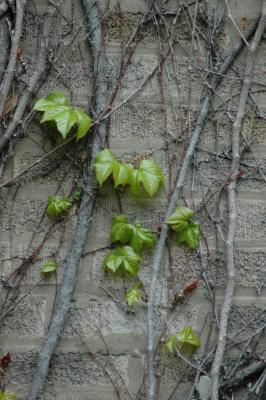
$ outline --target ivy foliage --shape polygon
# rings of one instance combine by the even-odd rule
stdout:
[[[167,222],[171,227],[173,231],[177,232],[176,240],[178,245],[184,245],[189,248],[193,249],[197,248],[199,242],[200,232],[200,227],[198,223],[193,220],[194,216],[195,216],[195,212],[189,208],[185,207],[177,207],[167,221]]]
[[[152,159],[141,161],[138,168],[133,168],[132,164],[128,163],[122,163],[117,160],[110,149],[106,149],[99,152],[96,157],[95,170],[97,180],[100,186],[111,176],[113,179],[115,188],[121,186],[123,187],[129,185],[131,188],[132,193],[140,197],[146,194],[145,192],[152,196],[156,193],[161,185],[164,181],[163,173],[159,165]]]
[[[141,300],[143,296],[142,289],[142,282],[138,281],[134,286],[134,287],[128,290],[125,297],[126,302],[130,308]]]
[[[58,130],[61,134],[64,140],[65,139],[74,125],[78,126],[76,133],[76,139],[79,140],[83,138],[86,135],[90,128],[92,120],[81,108],[73,108],[70,104],[64,92],[56,91],[41,99],[37,101],[33,109],[37,111],[44,112],[43,116],[40,122],[43,123],[49,121],[54,121],[56,124]]]
[[[120,274],[123,276],[128,274],[133,276],[137,275],[141,258],[139,254],[137,254],[133,248],[129,246],[124,246],[116,249],[108,254],[105,258],[103,264],[106,272],[110,272],[116,274]]]
[[[185,328],[181,330],[181,331],[174,335],[169,336],[166,341],[164,347],[165,351],[166,351],[174,355],[177,349],[182,352],[191,355],[195,353],[200,347],[201,346],[201,342],[199,337],[195,332],[192,327],[185,327]]]
[[[154,235],[149,229],[143,228],[141,224],[132,224],[128,223],[128,217],[125,215],[120,215],[114,217],[112,221],[111,234],[111,243],[118,242],[124,244],[129,243],[132,248],[139,254],[141,253],[142,249],[146,247],[151,248],[155,246],[156,240]]]
[[[68,208],[72,205],[66,197],[60,197],[52,196],[52,195],[48,197],[48,202],[47,213],[49,217],[49,218],[54,219],[58,217],[63,213],[68,210]]]
[[[17,398],[16,394],[12,392],[6,391],[1,391],[0,394],[0,400],[16,400]]]
[[[57,268],[57,264],[55,260],[49,260],[45,261],[40,270],[40,272],[46,275],[51,273],[56,272]]]

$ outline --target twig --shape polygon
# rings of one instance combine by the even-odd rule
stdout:
[[[1,83],[6,69],[6,65],[8,60],[10,41],[7,19],[5,15],[0,18],[0,52],[1,56],[0,61],[0,83]]]
[[[162,224],[160,236],[155,249],[152,268],[152,274],[148,306],[148,324],[147,328],[148,332],[147,368],[148,376],[148,380],[147,389],[148,391],[147,400],[155,400],[156,396],[156,376],[154,363],[155,351],[155,335],[154,308],[156,297],[158,280],[160,268],[168,231],[168,226],[166,222],[172,213],[175,206],[179,198],[180,192],[183,187],[191,160],[200,135],[203,129],[209,109],[212,93],[205,91],[204,96],[202,100],[201,105],[192,135],[191,140],[185,155],[176,183],[175,188],[166,211],[163,224]],[[231,65],[235,58],[240,52],[242,49],[244,44],[242,39],[235,47],[225,60],[219,70],[219,74],[224,74]],[[257,26],[257,20],[247,33],[247,40],[250,38]],[[217,87],[221,79],[219,75],[210,81],[212,82],[214,88]]]
[[[234,247],[236,223],[236,184],[239,173],[240,149],[240,134],[251,83],[251,76],[254,69],[255,55],[266,25],[266,0],[263,3],[260,21],[247,55],[245,71],[245,75],[241,92],[236,116],[233,124],[232,145],[232,153],[231,176],[233,175],[237,177],[231,181],[227,187],[229,216],[228,229],[226,244],[226,251],[228,282],[225,290],[224,301],[221,313],[218,343],[211,370],[212,386],[212,391],[211,400],[218,400],[219,394],[219,383],[220,371],[224,354],[228,323],[229,314],[231,307],[235,284],[236,275],[234,261]]]
[[[3,114],[5,103],[9,93],[14,75],[16,67],[17,59],[17,50],[19,46],[19,43],[22,31],[22,27],[24,12],[26,4],[26,0],[16,0],[16,15],[15,32],[13,38],[12,36],[12,41],[10,55],[9,60],[5,74],[3,80],[1,87],[0,110],[0,120]]]
[[[257,374],[263,370],[264,368],[265,370],[266,362],[264,361],[256,361],[234,374],[234,376],[224,384],[222,386],[223,389],[227,389],[235,387],[240,385],[248,379],[253,375]]]
[[[27,87],[24,91],[19,101],[18,105],[10,123],[9,124],[4,134],[0,138],[0,155],[4,149],[10,138],[17,134],[16,131],[21,122],[24,113],[29,102],[34,95],[37,88],[39,82],[46,70],[48,64],[47,61],[47,50],[48,46],[51,20],[51,14],[44,34],[43,39],[41,44],[38,58],[36,67],[34,72]]]
[[[92,169],[97,154],[107,134],[107,123],[101,122],[96,130],[91,151],[91,157],[88,166],[88,175],[86,178],[86,190],[84,194],[73,240],[69,256],[65,263],[63,280],[56,309],[52,317],[51,324],[46,338],[38,358],[37,368],[33,380],[32,390],[27,400],[37,400],[42,394],[52,355],[60,337],[61,332],[69,310],[75,285],[76,270],[82,255],[90,225],[92,212],[96,195],[95,186],[95,180]],[[107,84],[106,74],[107,62],[104,50],[102,47],[102,36],[98,6],[95,2],[92,6],[91,0],[82,0],[83,5],[87,14],[88,25],[89,29],[97,24],[90,37],[90,44],[94,62],[94,73],[97,77],[98,81],[97,90],[95,98],[96,106],[96,111],[98,115],[102,112],[106,103],[108,85]]]

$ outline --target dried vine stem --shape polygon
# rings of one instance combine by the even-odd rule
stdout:
[[[96,156],[100,149],[107,135],[107,126],[106,122],[100,122],[94,136],[88,168],[88,175],[85,182],[86,188],[83,198],[70,253],[64,267],[64,274],[57,305],[53,314],[50,326],[48,333],[38,357],[37,369],[35,373],[31,390],[28,400],[38,400],[42,395],[51,357],[57,344],[69,310],[75,285],[76,270],[82,255],[90,225],[92,212],[96,195],[95,186],[95,180],[92,169]],[[83,5],[87,14],[88,27],[91,32],[89,39],[94,62],[94,73],[97,80],[95,99],[96,113],[99,115],[104,109],[107,99],[107,82],[106,78],[107,62],[104,50],[102,44],[102,34],[100,22],[100,17],[97,3],[92,0],[82,0]]]
[[[5,72],[9,54],[10,40],[8,24],[7,20],[6,15],[3,15],[0,19],[0,52],[1,56],[0,61],[0,83],[1,83]]]
[[[206,89],[203,94],[199,112],[195,123],[195,127],[192,133],[191,139],[187,150],[178,176],[176,180],[175,188],[166,211],[161,229],[160,236],[155,249],[152,268],[152,274],[148,305],[147,331],[148,337],[147,362],[147,375],[148,379],[147,386],[147,400],[156,400],[156,377],[154,361],[156,344],[155,329],[155,314],[154,310],[155,306],[157,287],[160,268],[168,232],[168,226],[166,222],[172,213],[179,199],[180,192],[183,187],[191,160],[199,138],[204,126],[211,102],[213,92],[217,87],[220,82],[222,77],[230,67],[235,59],[244,47],[244,43],[241,38],[240,40],[225,59],[218,71],[218,74],[206,82]],[[258,25],[258,20],[256,20],[245,35],[247,41],[251,38]]]
[[[5,105],[5,103],[9,93],[16,68],[17,58],[17,50],[19,46],[19,43],[22,31],[22,26],[25,8],[26,4],[26,0],[16,0],[16,13],[15,32],[12,38],[11,50],[10,53],[9,60],[5,74],[3,80],[1,87],[0,110],[0,119],[2,117]]]
[[[48,54],[49,38],[52,16],[53,11],[49,10],[47,21],[43,34],[36,66],[28,85],[25,89],[20,99],[14,114],[6,130],[2,136],[0,136],[0,154],[2,153],[5,147],[9,141],[13,136],[18,135],[17,129],[21,123],[25,110],[32,98],[35,94],[37,90],[39,82],[44,75],[46,70],[48,66],[47,58]]]
[[[211,371],[212,385],[212,400],[218,400],[219,396],[219,378],[225,347],[228,323],[229,314],[232,302],[236,278],[234,260],[234,247],[236,223],[236,190],[237,178],[239,174],[240,152],[240,134],[250,88],[254,69],[256,51],[262,37],[266,24],[266,0],[263,0],[261,18],[251,45],[248,51],[244,76],[237,112],[232,129],[232,152],[231,177],[236,177],[230,183],[227,188],[228,206],[229,215],[227,239],[226,242],[226,258],[228,278],[227,285],[225,290],[224,301],[221,313],[218,343]]]

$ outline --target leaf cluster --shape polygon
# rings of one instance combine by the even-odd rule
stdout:
[[[47,213],[49,217],[49,218],[54,219],[58,217],[63,213],[68,210],[68,208],[72,205],[66,197],[58,197],[50,195],[48,198],[48,202]]]
[[[112,222],[110,238],[112,243],[118,242],[122,244],[123,246],[116,249],[111,252],[105,257],[104,262],[105,270],[113,273],[126,274],[128,273],[133,276],[137,275],[141,258],[141,251],[145,248],[150,248],[154,247],[156,240],[152,232],[148,229],[142,228],[141,224],[134,224],[128,223],[128,218],[124,215],[114,216]]]
[[[175,354],[176,350],[178,350],[189,355],[191,355],[195,353],[200,347],[201,346],[201,342],[199,337],[193,329],[192,327],[186,327],[176,334],[168,337],[164,345],[164,347],[165,351],[171,353],[171,354]]]
[[[133,288],[129,289],[126,293],[125,300],[129,307],[131,307],[136,303],[137,303],[141,300],[143,296],[142,287],[142,281],[141,283],[140,281],[136,283]]]
[[[46,275],[51,273],[56,272],[57,268],[57,264],[55,260],[49,260],[45,261],[40,270],[40,272]]]
[[[81,108],[73,108],[70,104],[64,92],[55,91],[46,97],[41,99],[37,101],[33,109],[37,111],[44,112],[43,116],[40,122],[43,123],[49,121],[54,121],[56,124],[58,130],[61,134],[64,140],[65,139],[74,125],[78,126],[76,133],[76,139],[79,140],[83,138],[86,135],[90,128],[92,120]]]
[[[185,207],[177,207],[167,221],[173,231],[177,232],[176,240],[178,245],[184,245],[189,248],[193,249],[197,248],[199,242],[200,228],[199,224],[193,220],[195,212],[189,208]]]
[[[133,168],[133,165],[129,163],[122,163],[117,160],[110,149],[106,149],[99,152],[96,157],[95,170],[97,180],[100,186],[111,176],[113,179],[115,188],[121,186],[123,187],[129,185],[131,189],[132,193],[140,197],[147,193],[152,196],[158,191],[160,186],[164,181],[163,173],[160,167],[153,159],[143,160],[140,163],[138,168]]]

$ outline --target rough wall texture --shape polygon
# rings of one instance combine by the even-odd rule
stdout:
[[[45,399],[111,400],[117,398],[111,380],[115,381],[123,399],[134,398],[143,381],[146,343],[146,306],[144,302],[133,314],[127,313],[109,294],[123,300],[124,290],[132,283],[106,278],[102,268],[102,261],[107,249],[96,250],[109,244],[109,234],[112,216],[121,213],[117,196],[107,184],[99,193],[83,259],[79,266],[75,294],[71,311],[52,362],[46,388]],[[218,90],[211,112],[194,159],[195,168],[190,171],[183,194],[187,204],[193,208],[198,207],[198,218],[202,224],[202,258],[199,251],[193,253],[170,244],[170,258],[166,252],[160,275],[159,305],[163,314],[169,298],[193,279],[199,279],[200,287],[178,307],[170,325],[172,331],[191,324],[205,339],[211,319],[211,307],[203,271],[210,285],[214,287],[218,313],[226,280],[223,234],[225,235],[227,222],[226,199],[222,194],[219,206],[212,200],[203,208],[202,203],[226,181],[230,170],[230,162],[226,156],[230,154],[231,116],[235,113],[245,55],[245,51]],[[169,59],[163,71],[163,96],[157,74],[135,98],[112,115],[109,144],[120,159],[131,160],[150,152],[162,167],[166,178],[165,186],[154,199],[139,200],[126,193],[121,197],[122,211],[133,221],[138,220],[155,231],[161,222],[167,202],[167,194],[180,165],[184,151],[182,141],[184,117],[189,93],[191,89],[191,112],[197,109],[203,82],[198,69],[188,70],[190,46],[185,27],[180,24],[176,27],[181,43],[174,48],[173,61]],[[258,52],[252,88],[253,96],[250,100],[245,118],[243,136],[252,143],[252,150],[244,153],[242,166],[243,174],[237,186],[237,216],[236,254],[237,284],[229,329],[230,335],[242,328],[241,335],[245,338],[260,326],[266,315],[264,282],[266,278],[265,260],[266,216],[266,186],[258,167],[266,168],[266,143],[265,122],[259,113],[264,113],[266,74],[265,54],[266,43],[263,39]],[[58,285],[62,277],[62,267],[72,238],[75,222],[74,216],[53,234],[44,247],[37,262],[31,266],[22,282],[21,295],[28,294],[6,320],[1,330],[1,349],[12,353],[12,363],[7,372],[7,387],[15,391],[20,399],[25,399],[31,383],[38,351],[47,332]],[[73,163],[78,161],[70,148],[62,157],[57,169],[48,176],[29,179],[0,193],[0,247],[1,273],[7,275],[21,263],[21,259],[31,252],[41,241],[50,224],[45,212],[48,194],[68,194],[76,177]],[[53,20],[53,41],[60,40],[61,54],[39,94],[43,95],[55,89],[67,91],[74,103],[86,109],[93,85],[90,54],[86,42],[86,32],[82,28],[78,35],[80,46],[72,45],[73,31],[65,29],[66,19],[73,22],[74,31],[82,24],[84,14],[79,1],[65,0]],[[117,104],[136,90],[158,62],[160,53],[156,27],[147,27],[142,43],[138,47],[124,78],[115,103]],[[56,139],[33,119],[28,125],[23,136],[15,145],[14,156],[5,169],[3,181],[12,178],[54,146]],[[145,2],[140,0],[120,0],[123,20],[110,11],[105,22],[107,37],[106,46],[110,64],[110,75],[115,74],[120,57],[120,35],[127,37],[145,10]],[[185,399],[190,389],[192,376],[186,373],[185,363],[164,356],[160,369],[162,399],[167,399],[180,378],[181,382],[173,399]],[[29,69],[20,78],[25,81],[30,75],[37,47],[37,26],[33,1],[29,1],[23,36],[23,58]],[[230,4],[233,15],[243,29],[259,14],[260,0],[232,0]],[[42,260],[55,254],[59,264],[57,279],[53,278],[41,280],[39,270]],[[226,21],[222,47],[229,50],[238,35],[230,21]],[[141,265],[140,276],[147,290],[150,275],[151,255],[147,252]],[[193,58],[203,69],[205,61],[205,48],[196,40]],[[260,354],[266,343],[262,336],[255,351]],[[45,0],[39,0],[37,6],[39,12],[48,5]],[[176,139],[165,152],[165,139]],[[50,161],[45,160],[37,169],[44,171]],[[158,313],[158,334],[164,322]],[[90,352],[98,353],[96,362]],[[107,4],[101,4],[105,11]]]

